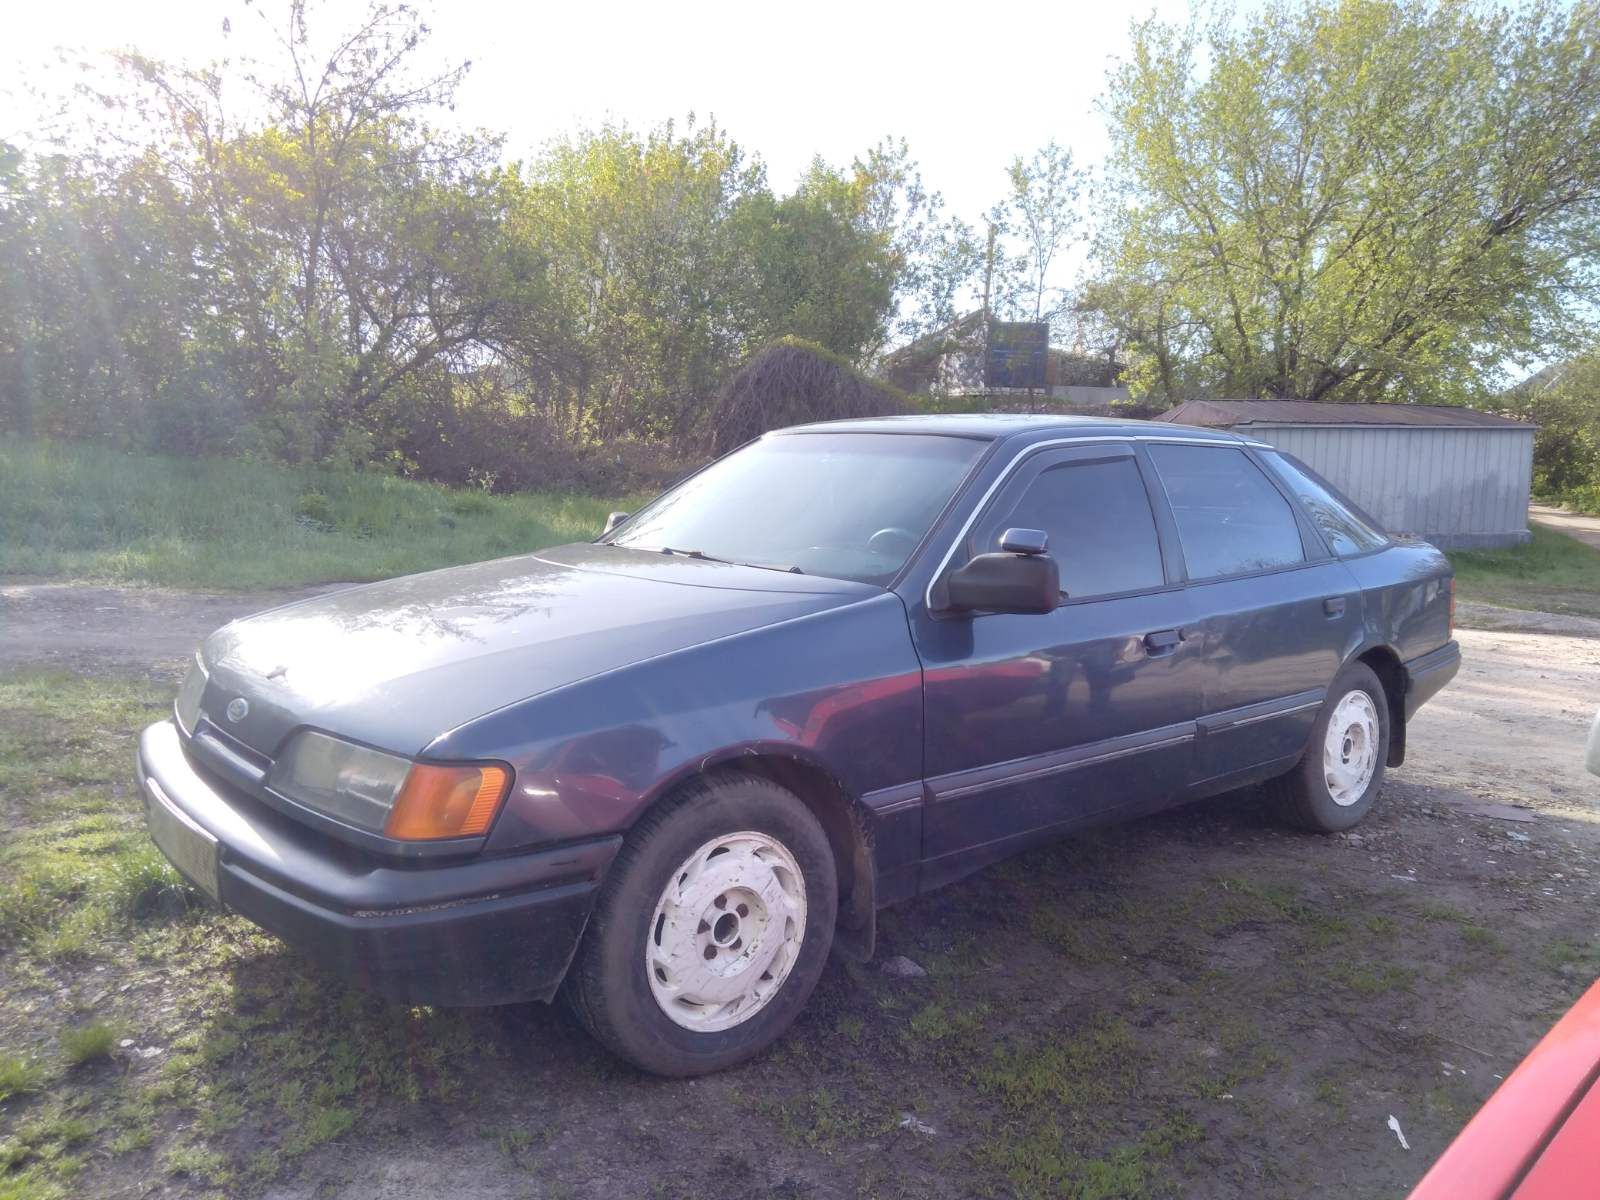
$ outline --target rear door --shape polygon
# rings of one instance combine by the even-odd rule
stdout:
[[[1194,652],[1201,663],[1199,732],[1190,780],[1194,793],[1216,792],[1288,767],[1302,753],[1327,688],[1360,637],[1362,596],[1353,574],[1327,551],[1317,533],[1258,461],[1240,445],[1152,442],[1146,448],[1170,505],[1186,567]]]
[[[1158,505],[1130,443],[1098,441],[1036,452],[1021,461],[978,515],[930,590],[931,612],[919,606],[912,632],[924,665],[928,803],[924,826],[924,886],[935,886],[1043,836],[1120,811],[1159,806],[1181,794],[1189,776],[1199,678],[1183,632],[1190,621],[1180,575],[1174,576],[1157,524]],[[1064,594],[1058,608],[1047,614],[940,614],[942,578],[974,554],[996,549],[1001,533],[1015,527],[1043,529],[1059,566]]]

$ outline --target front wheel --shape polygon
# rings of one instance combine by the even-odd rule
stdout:
[[[681,1077],[722,1069],[758,1053],[783,1033],[800,1012],[823,969],[830,947],[837,903],[836,868],[826,836],[812,812],[793,794],[766,780],[732,774],[693,782],[634,828],[607,877],[564,991],[571,1006],[590,1032],[610,1049],[648,1072]]]
[[[1383,684],[1369,667],[1359,662],[1347,665],[1337,677],[1314,724],[1305,756],[1295,768],[1267,785],[1287,818],[1300,827],[1319,832],[1339,832],[1352,828],[1366,816],[1375,803],[1383,779],[1390,741],[1390,716]]]

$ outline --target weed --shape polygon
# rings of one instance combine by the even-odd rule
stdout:
[[[1566,938],[1557,938],[1548,943],[1543,949],[1540,956],[1542,961],[1551,970],[1559,972],[1574,968],[1577,974],[1588,976],[1600,974],[1600,941],[1582,942]]]
[[[1040,1043],[1018,1043],[995,1049],[989,1061],[979,1066],[974,1074],[980,1091],[997,1096],[1008,1109],[1022,1113],[1047,1105],[1076,1109],[1112,1103],[1135,1086],[1140,1049],[1128,1026],[1120,1020],[1098,1019],[1076,1034],[1049,1038]]]
[[[32,1058],[17,1054],[0,1054],[0,1101],[12,1096],[38,1091],[46,1077],[43,1068]]]
[[[166,1151],[161,1157],[162,1166],[170,1175],[191,1177],[221,1186],[230,1181],[233,1176],[225,1157],[219,1152],[190,1144],[181,1144]]]
[[[1079,964],[1095,964],[1113,960],[1118,954],[1118,944],[1106,924],[1087,920],[1081,915],[1050,907],[1041,907],[1030,913],[1029,926],[1034,935],[1059,954]]]
[[[876,1131],[866,1112],[843,1101],[829,1088],[819,1087],[808,1093],[793,1096],[768,1107],[767,1111],[777,1118],[785,1136],[793,1143],[813,1149],[827,1149],[843,1140],[856,1140]],[[878,1129],[885,1130],[889,1127],[888,1120],[878,1122]]]
[[[106,1022],[96,1022],[65,1030],[60,1034],[60,1042],[63,1055],[70,1064],[78,1065],[109,1057],[115,1048],[119,1032]]]
[[[1349,961],[1341,961],[1324,968],[1329,979],[1362,997],[1371,997],[1409,988],[1416,978],[1416,969],[1397,963],[1360,963]]]

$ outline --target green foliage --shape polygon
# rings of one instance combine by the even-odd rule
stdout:
[[[1533,486],[1536,493],[1585,512],[1600,513],[1600,352],[1592,352],[1549,369],[1511,391],[1507,399],[1522,415],[1539,425],[1535,437]]]
[[[44,1081],[44,1070],[35,1059],[18,1054],[0,1053],[0,1101],[15,1095],[27,1094],[38,1090]]]
[[[1007,170],[1008,193],[1005,201],[991,213],[990,219],[999,234],[1009,234],[1021,241],[1023,249],[1018,256],[997,262],[991,303],[997,312],[1016,320],[1044,321],[1056,316],[1062,294],[1050,287],[1051,271],[1059,255],[1082,237],[1079,205],[1088,174],[1074,165],[1073,153],[1052,140],[1029,159],[1015,158]]]
[[[1455,571],[1458,598],[1518,608],[1600,617],[1600,552],[1562,533],[1534,525],[1531,540],[1523,545],[1494,550],[1452,551],[1448,554]]]
[[[104,137],[80,153],[47,156],[0,149],[0,430],[181,454],[255,454],[288,463],[348,467],[376,461],[442,481],[506,490],[577,482],[561,469],[573,450],[625,441],[698,447],[717,391],[731,365],[773,337],[797,333],[857,362],[882,348],[903,297],[932,277],[938,199],[925,194],[903,143],[884,142],[843,169],[817,160],[787,196],[771,190],[763,167],[713,124],[663,125],[644,133],[611,124],[557,141],[526,162],[503,165],[495,138],[447,133],[429,118],[451,102],[462,68],[427,75],[418,52],[427,30],[413,8],[372,1],[350,30],[330,39],[307,7],[291,0],[265,19],[281,26],[279,69],[170,67],[138,53],[120,55],[126,81],[103,99],[113,121],[126,110],[148,118],[149,144],[115,154]],[[241,83],[263,94],[259,119],[240,124],[222,99]]]
[[[1135,391],[1176,400],[1195,395],[1458,402],[1486,394],[1506,357],[1545,356],[1580,332],[1574,301],[1593,294],[1596,258],[1592,231],[1600,210],[1600,72],[1592,47],[1600,12],[1592,0],[1568,6],[1540,0],[1514,12],[1453,0],[1440,4],[1277,0],[1237,25],[1225,14],[1205,33],[1149,20],[1134,27],[1132,51],[1113,77],[1104,107],[1111,126],[1116,203],[1101,245],[1106,269],[1087,302],[1106,315],[1131,354]]]
[[[274,465],[217,458],[186,459],[123,453],[84,444],[0,441],[0,574],[51,575],[102,581],[208,587],[267,587],[335,580],[374,579],[521,552],[598,535],[609,509],[633,504],[555,492],[499,496],[453,490],[376,473]]]

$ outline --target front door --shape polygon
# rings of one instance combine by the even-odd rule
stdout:
[[[1169,573],[1147,482],[1131,444],[1103,441],[1037,451],[1018,464],[971,526],[945,572],[958,567],[974,554],[995,549],[1006,528],[1043,529],[1062,576],[1063,600],[1051,614],[939,614],[940,579],[932,587],[932,613],[920,611],[912,630],[924,665],[928,803],[924,820],[924,886],[936,886],[1032,842],[1105,817],[1163,805],[1180,793],[1188,777],[1198,706],[1198,676],[1187,631],[1190,613],[1186,592]]]

